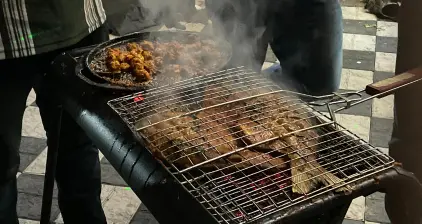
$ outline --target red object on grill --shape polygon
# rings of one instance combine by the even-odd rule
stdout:
[[[143,94],[140,94],[134,98],[134,102],[137,102],[145,100],[144,99],[142,95]]]

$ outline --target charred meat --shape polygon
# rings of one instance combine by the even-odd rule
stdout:
[[[226,120],[231,123],[232,131],[248,145],[253,145],[253,149],[257,152],[268,153],[275,156],[281,154],[285,154],[289,157],[292,177],[292,192],[300,194],[306,194],[315,188],[320,184],[337,186],[344,183],[341,179],[329,172],[318,163],[317,156],[318,135],[315,131],[311,129],[311,123],[306,117],[306,111],[302,110],[296,105],[292,105],[287,98],[283,98],[279,95],[270,94],[258,97],[249,97],[260,93],[251,91],[238,94],[232,94],[220,87],[205,92],[204,106],[211,106],[225,102],[234,102],[215,108],[221,116],[220,120]],[[348,186],[338,189],[342,191],[350,190]]]
[[[159,122],[155,125],[149,126],[141,131],[142,134],[148,136],[150,149],[160,160],[172,162],[181,168],[186,168],[206,161],[218,157],[222,158],[206,164],[200,168],[213,169],[223,169],[227,170],[236,169],[246,169],[253,168],[262,170],[281,169],[286,168],[286,161],[282,158],[274,158],[268,155],[262,153],[244,150],[234,153],[229,156],[222,157],[222,155],[230,153],[239,148],[236,140],[231,134],[227,127],[212,120],[209,114],[204,113],[200,113],[194,118],[184,115],[178,112],[168,112],[161,115],[155,114],[149,118],[149,122],[145,120],[140,121],[139,126],[144,126],[149,124]]]

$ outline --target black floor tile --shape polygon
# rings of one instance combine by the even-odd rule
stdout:
[[[19,193],[24,193],[38,196],[42,196],[43,192],[44,180],[44,175],[39,175],[24,173],[22,173],[18,178],[17,180],[18,190]],[[57,187],[55,186],[53,193],[53,197],[57,199]]]
[[[345,219],[342,224],[364,224],[364,222],[363,221],[359,221],[355,220]]]
[[[377,36],[376,43],[376,52],[395,53],[397,52],[397,44],[398,38],[396,37],[383,37]]]
[[[390,78],[394,76],[394,73],[390,72],[385,72],[375,71],[374,74],[373,81],[376,82]]]
[[[371,198],[366,198],[366,202],[365,219],[367,221],[382,223],[387,224],[385,223],[390,223],[390,221],[387,214],[385,210],[384,201],[384,200],[375,199]]]
[[[31,195],[32,194],[19,193],[18,196],[17,210],[18,216],[19,218],[35,220],[40,220],[41,212],[42,198],[41,196]],[[53,201],[51,211],[51,221],[55,221],[53,220],[58,216],[59,212],[58,203],[56,199],[53,199]]]
[[[388,119],[372,117],[371,119],[370,134],[370,143],[377,147],[381,147],[386,148],[388,147],[388,142],[390,141],[393,125],[393,121],[392,119]]]
[[[36,138],[30,137],[26,137],[22,136],[20,148],[20,150],[18,151],[30,154],[37,155],[41,153],[46,147],[47,146],[46,141],[46,139]]]
[[[370,71],[374,71],[375,67],[375,52],[362,51],[348,50],[343,50],[343,68],[350,69],[365,70]]]
[[[20,161],[19,172],[23,172],[37,157],[37,155],[24,153],[20,153]]]
[[[130,224],[158,224],[158,223],[152,214],[141,204],[131,221]]]
[[[376,35],[377,27],[376,21],[356,20],[343,20],[344,32],[343,30],[344,33],[357,34],[370,35],[374,36]]]
[[[103,183],[118,186],[128,186],[126,183],[112,166],[108,164],[101,164],[101,175],[102,181]]]

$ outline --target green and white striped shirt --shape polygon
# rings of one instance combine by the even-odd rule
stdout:
[[[23,57],[47,52],[70,46],[80,41],[90,33],[102,25],[106,19],[106,15],[101,0],[0,0],[0,60],[5,59]]]

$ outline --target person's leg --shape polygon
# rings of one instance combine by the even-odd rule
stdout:
[[[394,102],[395,116],[392,138],[389,145],[389,151],[391,156],[397,161],[401,163],[405,169],[414,173],[418,179],[422,182],[422,144],[420,140],[422,137],[422,118],[421,114],[422,108],[422,104],[420,100],[422,93],[422,82],[411,85],[399,90],[395,94]],[[399,18],[398,41],[396,68],[396,74],[402,73],[422,65],[422,1],[404,0],[400,8]],[[403,208],[403,203],[405,199],[400,197],[399,190],[395,192],[389,192],[386,196],[386,209],[393,223],[401,223],[412,224],[421,223],[418,217],[409,217],[417,219],[411,221],[407,220],[406,212]],[[406,186],[398,186],[402,189],[406,189]],[[409,205],[412,206],[421,206],[419,205]]]
[[[97,149],[83,131],[70,116],[65,111],[62,117],[61,134],[59,142],[59,150],[57,162],[56,179],[59,192],[59,206],[65,223],[106,223],[106,219],[102,207],[100,198],[101,188],[101,174],[100,163]],[[51,93],[55,84],[50,82],[48,76],[44,76],[35,87],[37,95],[36,101],[39,108],[43,123],[48,137],[50,136],[49,129],[54,125],[50,118],[55,111],[55,107],[54,98]],[[106,29],[103,28],[96,31],[76,45],[71,47],[81,47],[100,43],[108,39],[108,34]],[[40,55],[38,60],[44,60],[38,63],[49,64],[54,57],[58,52],[46,55]]]
[[[328,94],[338,90],[340,82],[342,65],[342,34],[343,30],[342,21],[342,14],[340,4],[338,0],[300,0],[298,1],[285,1],[278,8],[272,23],[273,38],[270,44],[281,65],[283,76],[282,80],[286,81],[293,80],[296,90],[316,95]]]
[[[17,194],[16,177],[19,167],[19,150],[21,138],[22,121],[23,115],[26,105],[26,99],[32,87],[33,77],[25,71],[25,60],[17,59],[0,61],[0,89],[0,141],[0,223],[18,223],[16,210]]]

